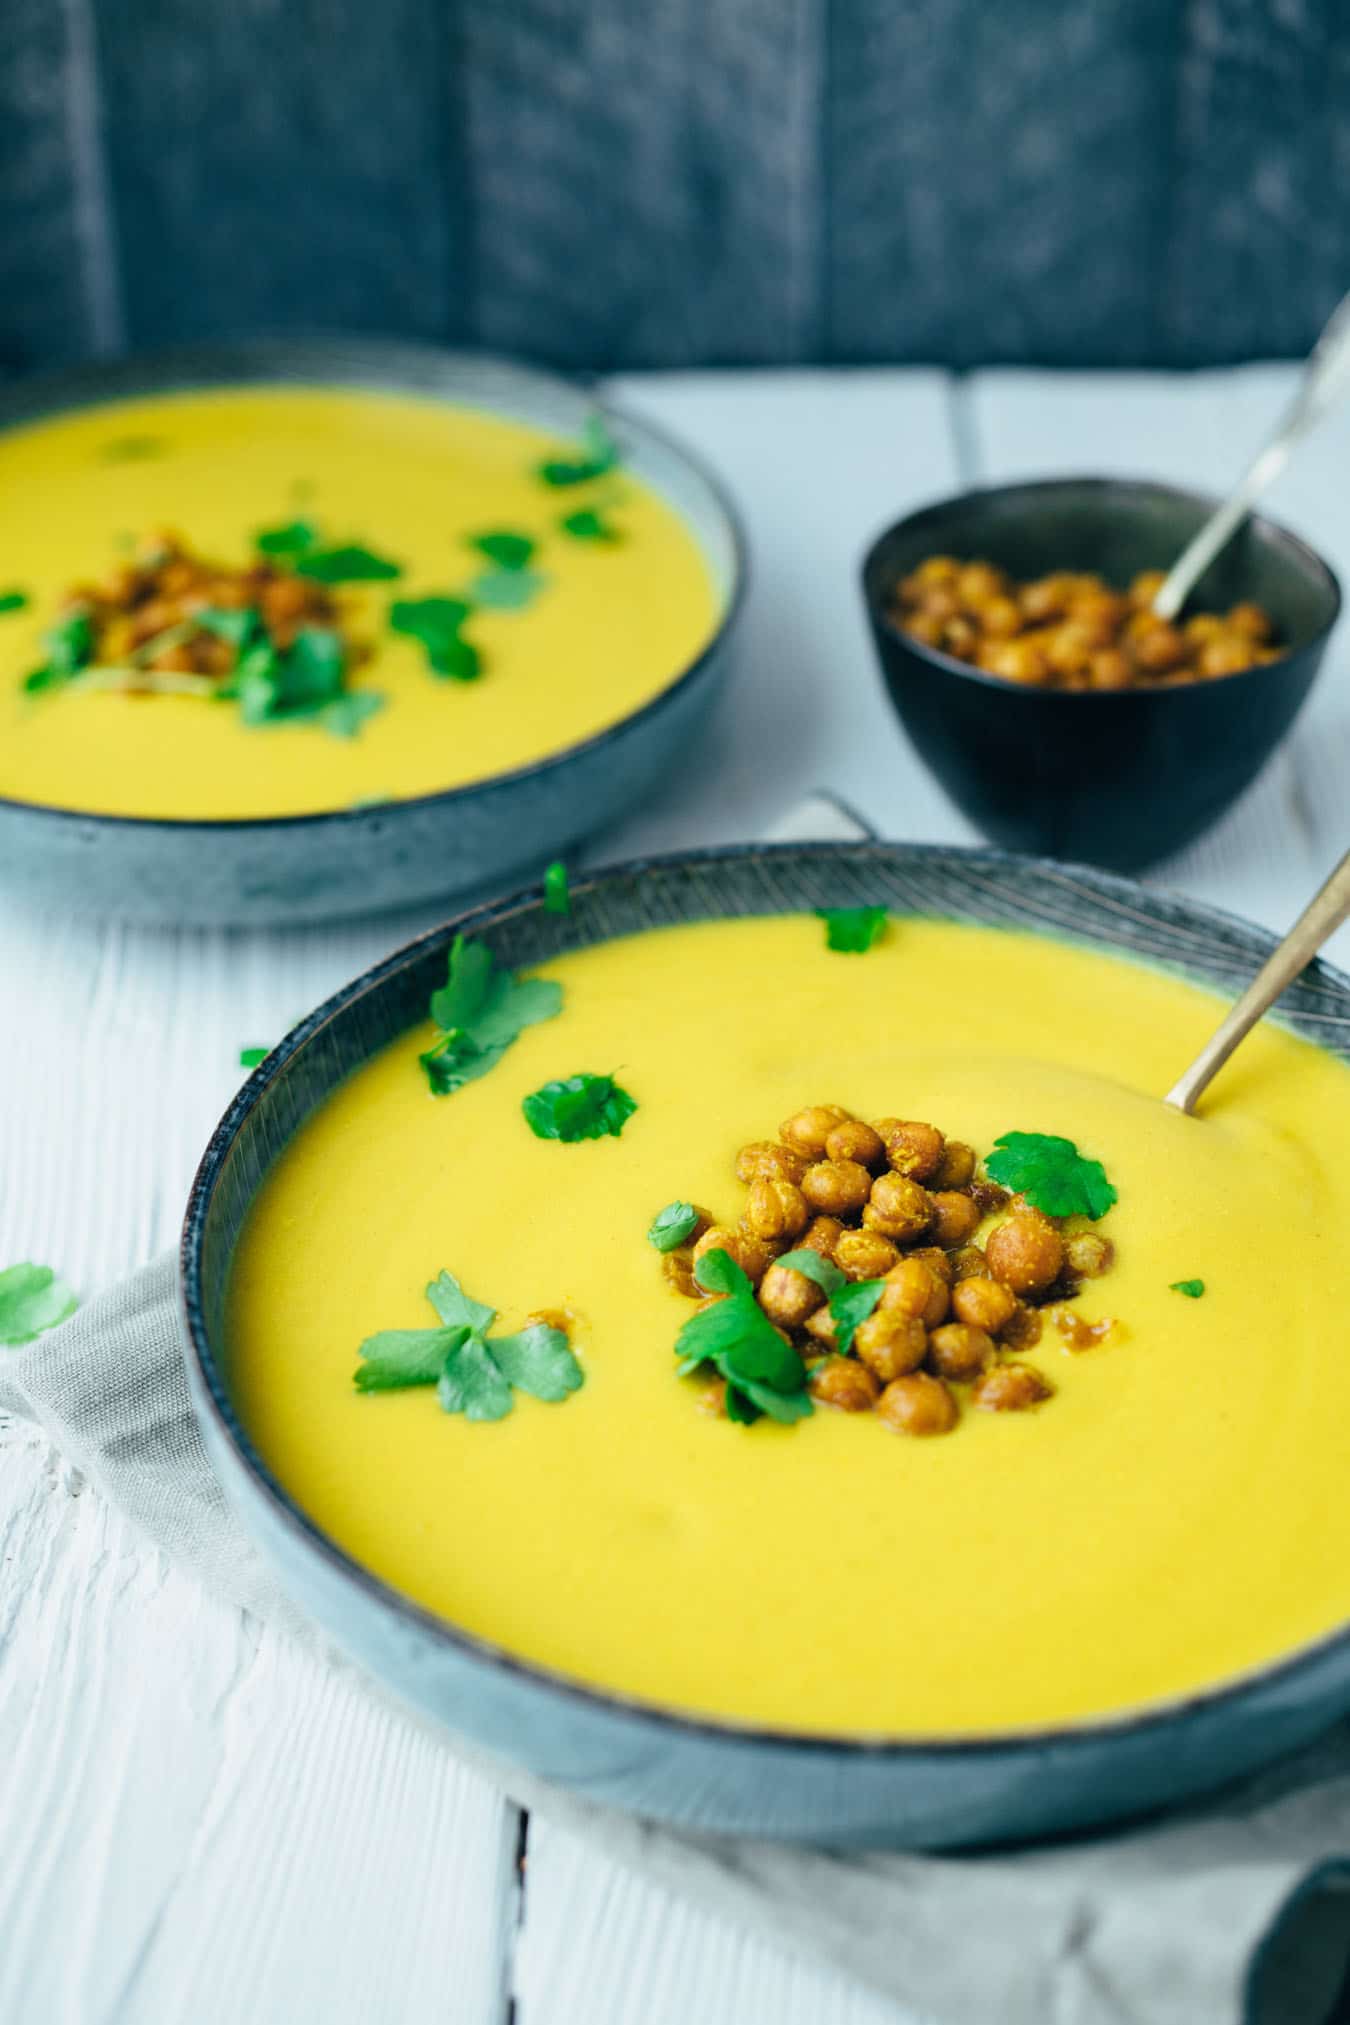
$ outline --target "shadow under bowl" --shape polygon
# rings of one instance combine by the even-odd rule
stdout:
[[[543,964],[565,951],[677,922],[882,903],[894,913],[1022,928],[1132,956],[1234,995],[1266,958],[1275,939],[1224,914],[1102,874],[993,851],[873,843],[744,847],[621,866],[576,883],[569,917],[546,913],[536,889],[443,926],[367,972],[298,1026],[238,1094],[207,1149],[193,1187],[182,1236],[181,1281],[189,1387],[209,1457],[240,1520],[298,1606],[391,1691],[507,1765],[572,1788],[588,1799],[703,1830],[841,1844],[935,1847],[1006,1843],[1105,1823],[1187,1800],[1292,1751],[1350,1709],[1350,1625],[1208,1689],[1104,1718],[970,1738],[819,1736],[703,1718],[588,1685],[506,1651],[411,1602],[359,1564],[308,1517],[262,1459],[232,1404],[225,1323],[227,1291],[241,1233],[268,1173],[316,1109],[365,1061],[421,1022],[456,931],[484,934],[507,966]],[[1350,979],[1314,961],[1281,1002],[1282,1016],[1307,1039],[1350,1061]]]
[[[468,900],[513,883],[623,817],[669,779],[672,755],[690,750],[728,672],[731,637],[743,602],[746,545],[736,515],[714,479],[683,449],[646,421],[604,410],[627,471],[665,499],[699,544],[716,590],[717,619],[705,647],[649,699],[611,725],[516,769],[435,793],[301,815],[218,820],[156,819],[95,814],[0,797],[0,875],[6,888],[30,904],[152,923],[286,925],[380,912],[453,895]],[[100,403],[193,389],[284,384],[403,393],[501,415],[571,439],[579,435],[599,404],[587,389],[510,361],[382,340],[309,338],[241,341],[82,366],[13,383],[0,391],[0,432]],[[453,696],[447,693],[446,738],[454,738]]]
[[[1021,686],[992,676],[907,635],[885,609],[895,584],[930,555],[988,560],[1023,579],[1058,571],[1096,572],[1121,589],[1141,570],[1168,568],[1219,502],[1159,483],[1072,477],[974,490],[913,513],[882,532],[865,558],[861,575],[868,614],[889,695],[916,750],[954,801],[983,834],[1002,846],[1131,872],[1166,857],[1206,831],[1258,774],[1292,724],[1313,683],[1341,606],[1340,586],[1330,568],[1305,542],[1264,517],[1252,516],[1200,580],[1186,610],[1218,610],[1251,599],[1267,609],[1286,648],[1278,660],[1226,678],[1110,692],[1069,692]]]

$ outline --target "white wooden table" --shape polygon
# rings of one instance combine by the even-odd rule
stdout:
[[[900,2025],[896,2008],[687,1908],[514,1811],[437,1745],[165,1564],[27,1428],[0,1426],[0,2018],[8,2025],[306,2025],[501,2025],[618,2025]],[[706,374],[622,381],[617,396],[681,433],[722,470],[745,511],[755,562],[740,668],[715,729],[677,771],[675,791],[602,845],[600,856],[754,835],[813,785],[837,787],[887,835],[961,841],[970,833],[910,753],[879,691],[855,583],[864,541],[900,509],[979,479],[1083,470],[1134,472],[1221,487],[1278,409],[1291,377],[1280,367],[1187,378],[914,372]],[[287,934],[164,933],[24,916],[0,898],[0,1259],[52,1262],[90,1294],[173,1240],[194,1160],[239,1080],[239,1046],[272,1041],[310,1005],[423,924],[412,918]],[[1346,843],[1350,771],[1350,632],[1344,633],[1289,746],[1221,828],[1157,876],[1273,925],[1285,922]],[[1307,445],[1271,503],[1350,574],[1350,414]]]

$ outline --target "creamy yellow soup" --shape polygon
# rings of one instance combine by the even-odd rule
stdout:
[[[229,1363],[240,1412],[264,1458],[306,1511],[357,1560],[455,1624],[574,1677],[690,1711],[815,1731],[952,1735],[1087,1717],[1199,1688],[1323,1634],[1350,1615],[1350,1370],[1343,1237],[1350,1220],[1350,1072],[1326,1054],[1271,1025],[1251,1036],[1193,1120],[1157,1100],[1216,1020],[1216,1000],[1164,975],[1032,936],[900,920],[865,957],[830,954],[814,919],[780,918],[659,930],[549,963],[567,993],[561,1016],[527,1031],[490,1075],[439,1101],[428,1094],[411,1034],[355,1074],[308,1123],[266,1183],[240,1246],[228,1315]],[[1052,1379],[1056,1396],[1034,1413],[964,1412],[953,1434],[924,1441],[893,1434],[876,1416],[818,1412],[794,1427],[735,1425],[699,1409],[697,1381],[674,1377],[672,1343],[691,1306],[666,1284],[644,1232],[655,1211],[679,1196],[734,1218],[745,1197],[732,1172],[736,1149],[811,1100],[932,1120],[984,1152],[1007,1129],[1063,1134],[1102,1162],[1120,1197],[1100,1227],[1118,1248],[1114,1270],[1082,1291],[1078,1313],[1121,1318],[1111,1345],[1073,1355],[1050,1329],[1027,1358]],[[434,1325],[422,1288],[444,1266],[515,1328],[532,1309],[572,1307],[585,1387],[559,1406],[522,1398],[503,1422],[475,1425],[441,1412],[433,1390],[360,1397],[351,1385],[360,1340],[376,1330]],[[613,1070],[640,1106],[619,1138],[564,1145],[531,1136],[520,1100],[548,1079]],[[1200,1300],[1169,1290],[1201,1277]]]
[[[713,634],[720,600],[695,537],[655,492],[624,473],[591,485],[549,489],[534,468],[559,449],[556,437],[496,416],[409,397],[352,389],[252,387],[108,404],[0,435],[0,484],[5,533],[0,592],[21,591],[27,607],[0,617],[0,796],[115,815],[215,819],[296,814],[344,807],[364,798],[420,796],[512,770],[604,729],[652,698],[686,668]],[[21,678],[45,658],[42,635],[71,585],[104,577],[134,537],[163,526],[180,531],[194,552],[236,567],[248,560],[255,532],[303,514],[335,542],[357,542],[403,565],[399,581],[339,589],[349,632],[372,648],[351,686],[382,692],[387,704],[353,739],[337,738],[311,721],[247,727],[237,709],[200,697],[63,690],[25,696]],[[482,677],[472,684],[435,679],[417,642],[389,632],[389,599],[464,592],[485,565],[465,537],[505,528],[537,539],[533,567],[547,579],[524,610],[477,609],[466,633],[482,655]],[[600,500],[619,539],[578,541],[560,530],[562,515]]]

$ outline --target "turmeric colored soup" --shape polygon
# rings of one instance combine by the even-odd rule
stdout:
[[[622,471],[602,484],[551,490],[534,473],[539,460],[559,453],[558,438],[488,413],[369,390],[258,386],[105,404],[0,435],[0,496],[6,505],[0,591],[24,591],[28,608],[0,619],[0,796],[122,816],[219,819],[299,814],[348,806],[361,798],[422,796],[509,771],[603,730],[649,701],[696,658],[716,627],[718,597],[696,539],[662,498]],[[237,709],[208,698],[69,690],[24,696],[21,677],[45,659],[41,638],[71,584],[100,579],[123,557],[118,543],[164,526],[179,531],[192,551],[236,568],[249,559],[253,534],[301,515],[318,523],[326,540],[359,543],[403,565],[398,582],[339,586],[346,630],[375,649],[356,671],[351,687],[382,691],[387,704],[350,740],[307,722],[246,727]],[[487,564],[466,545],[469,534],[520,530],[539,541],[533,565],[548,580],[525,610],[476,610],[466,636],[481,650],[483,674],[474,684],[435,679],[417,642],[390,633],[385,617],[390,598],[461,592]],[[612,495],[616,541],[571,540],[558,526],[563,514]]]
[[[1350,1073],[1333,1058],[1271,1025],[1253,1034],[1192,1120],[1157,1099],[1215,1022],[1213,997],[1150,970],[1027,935],[902,919],[863,957],[828,953],[818,920],[789,917],[666,928],[549,962],[567,997],[560,1017],[526,1032],[492,1073],[452,1097],[433,1099],[415,1061],[427,1032],[409,1034],[351,1077],[304,1128],[265,1184],[239,1248],[228,1312],[228,1361],[239,1412],[265,1460],[307,1513],[359,1562],[458,1626],[579,1679],[691,1711],[809,1731],[949,1735],[1090,1717],[1206,1686],[1327,1632],[1350,1614],[1350,1349],[1343,1244],[1350,1217]],[[1052,1377],[1057,1396],[1035,1414],[964,1413],[955,1433],[925,1442],[894,1435],[877,1418],[820,1411],[796,1427],[738,1426],[699,1409],[697,1382],[676,1380],[671,1346],[692,1305],[667,1286],[644,1231],[657,1209],[681,1196],[734,1218],[745,1197],[731,1170],[738,1147],[812,1100],[933,1120],[983,1153],[1008,1128],[1063,1134],[1103,1162],[1120,1198],[1101,1226],[1119,1249],[1111,1274],[1085,1286],[1076,1311],[1122,1318],[1120,1341],[1072,1356],[1050,1327],[1028,1359]],[[351,1386],[359,1341],[378,1329],[434,1325],[422,1289],[445,1266],[516,1328],[532,1309],[571,1306],[586,1384],[560,1406],[522,1398],[504,1422],[475,1426],[441,1412],[433,1390],[360,1397]],[[640,1105],[620,1138],[566,1145],[533,1138],[519,1104],[541,1082],[583,1070],[615,1070]],[[1208,1292],[1187,1300],[1168,1283],[1200,1277]]]

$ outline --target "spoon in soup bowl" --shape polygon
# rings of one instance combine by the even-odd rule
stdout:
[[[1350,851],[1346,852],[1321,888],[1228,1013],[1218,1028],[1163,1100],[1184,1113],[1192,1113],[1201,1094],[1255,1024],[1302,971],[1334,931],[1350,917]]]

